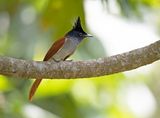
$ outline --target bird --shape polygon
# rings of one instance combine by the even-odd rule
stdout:
[[[65,37],[59,38],[61,39],[55,41],[50,48],[46,54],[43,60],[44,61],[53,61],[57,63],[63,61],[64,61],[73,54],[82,40],[88,37],[92,37],[93,36],[89,34],[84,31],[81,25],[81,22],[80,17],[78,17],[75,22],[72,29],[63,36]],[[33,97],[35,93],[43,78],[36,78],[36,79],[32,85],[29,93],[29,101],[32,101],[32,97]]]

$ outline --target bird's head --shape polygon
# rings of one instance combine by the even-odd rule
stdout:
[[[78,17],[71,31],[68,32],[67,35],[73,37],[77,38],[82,40],[83,39],[87,37],[92,37],[92,35],[88,34],[82,29],[80,17]]]

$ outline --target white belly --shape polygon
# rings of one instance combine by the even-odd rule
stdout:
[[[55,55],[54,54],[52,58],[57,61],[59,61],[63,60],[68,56],[74,52],[78,44],[77,40],[66,39],[66,40],[64,44],[61,49],[59,49]]]

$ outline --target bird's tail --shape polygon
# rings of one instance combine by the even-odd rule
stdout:
[[[33,97],[38,87],[42,80],[43,79],[36,79],[33,84],[30,90],[29,95],[29,100],[32,101],[32,97]]]

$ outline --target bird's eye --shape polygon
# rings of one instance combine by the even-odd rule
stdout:
[[[81,33],[78,34],[81,36],[83,36],[83,34]]]

